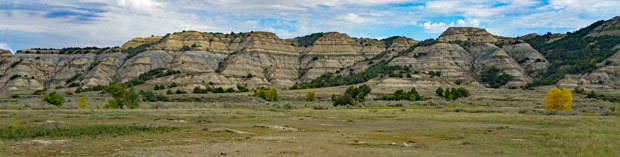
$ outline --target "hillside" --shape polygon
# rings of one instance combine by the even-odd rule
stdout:
[[[436,40],[419,41],[397,36],[381,40],[351,37],[346,34],[336,32],[318,33],[291,39],[282,39],[270,32],[252,32],[227,34],[186,31],[143,38],[135,38],[118,47],[106,48],[89,47],[85,48],[37,49],[22,50],[13,55],[2,51],[0,66],[0,85],[4,91],[31,91],[43,89],[89,87],[117,82],[128,82],[151,70],[160,68],[180,72],[175,74],[139,81],[139,85],[148,88],[157,84],[178,83],[182,89],[190,90],[197,86],[201,87],[226,88],[269,86],[288,88],[312,88],[354,84],[368,82],[383,87],[430,87],[465,84],[498,88],[505,88],[546,85],[556,85],[573,88],[578,87],[590,89],[620,89],[620,74],[617,66],[620,44],[618,18],[606,21],[600,21],[580,30],[566,34],[549,34],[543,35],[531,34],[517,38],[503,37],[492,34],[481,28],[461,27],[449,28]]]

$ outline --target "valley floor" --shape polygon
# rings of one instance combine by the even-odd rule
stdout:
[[[0,110],[0,156],[423,156],[620,156],[620,117],[612,116],[526,114],[510,112],[500,113],[484,113],[450,112],[446,109],[427,107],[358,107],[354,109],[334,108],[327,110],[314,110],[310,107],[301,107],[297,109],[288,109],[235,107],[230,108],[106,110],[91,109],[87,110]],[[164,126],[174,128],[166,131],[150,131],[146,129],[137,129],[133,131],[111,133],[97,132],[103,126],[140,126],[147,127]],[[35,133],[27,134],[34,129],[49,131],[46,136]],[[83,131],[87,126],[99,126],[90,128],[91,132]],[[28,135],[20,137],[9,135]]]

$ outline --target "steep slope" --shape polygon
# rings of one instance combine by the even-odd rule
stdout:
[[[545,42],[551,37],[550,34],[538,36],[525,40],[545,56],[550,63],[550,66],[541,79],[535,81],[532,85],[552,85],[562,81],[562,84],[574,84],[569,86],[575,86],[576,82],[586,82],[586,81],[576,81],[579,75],[585,76],[589,73],[597,73],[598,69],[605,68],[606,64],[602,64],[610,57],[617,53],[618,47],[620,40],[617,36],[612,36],[614,31],[620,29],[618,22],[620,18],[617,17],[610,20],[596,22],[587,27],[581,29],[567,34],[567,36],[549,43]],[[603,87],[608,86],[607,81],[588,81],[583,85],[590,87]],[[595,79],[591,78],[581,78],[588,80],[609,80],[607,79]],[[617,85],[612,88],[620,88]],[[615,75],[610,75],[611,79]],[[563,81],[560,80],[567,79]]]
[[[525,71],[528,76],[535,79],[539,79],[542,75],[548,68],[551,64],[545,59],[546,58],[530,45],[526,43],[520,43],[513,45],[506,45],[501,48],[511,56],[511,57],[515,59]]]

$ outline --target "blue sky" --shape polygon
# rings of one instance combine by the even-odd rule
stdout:
[[[573,31],[599,20],[606,20],[620,15],[620,1],[616,0],[442,0],[438,1],[428,0],[301,0],[293,1],[285,0],[0,0],[0,48],[15,50],[40,47],[49,48],[96,46],[118,46],[134,37],[143,37],[153,35],[158,35],[185,30],[196,30],[206,32],[231,32],[266,31],[273,32],[282,38],[291,38],[318,32],[327,32],[334,31],[346,33],[354,37],[383,38],[393,36],[404,36],[420,40],[437,37],[448,27],[468,26],[485,28],[493,34],[515,37],[531,33],[562,32]]]

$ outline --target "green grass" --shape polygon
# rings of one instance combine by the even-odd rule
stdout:
[[[136,126],[114,125],[94,125],[92,126],[79,126],[57,127],[36,126],[24,127],[13,127],[11,126],[0,128],[0,139],[19,139],[26,138],[49,137],[69,137],[90,136],[109,135],[116,136],[132,134],[143,132],[158,133],[180,130],[181,129],[176,127],[162,126],[153,127],[145,126]]]

